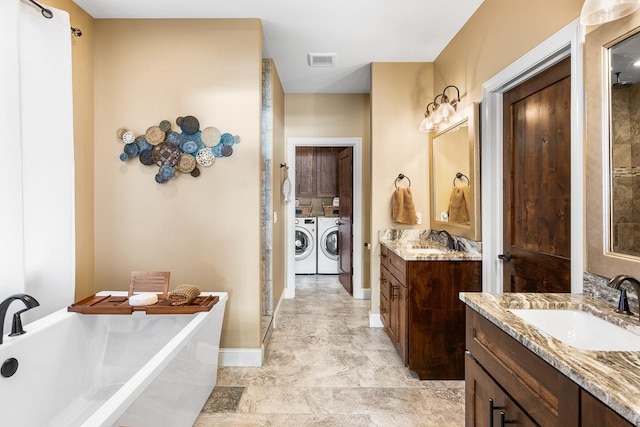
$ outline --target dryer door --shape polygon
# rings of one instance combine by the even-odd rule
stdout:
[[[324,232],[321,241],[321,249],[325,256],[333,260],[338,260],[338,227],[331,227]]]
[[[298,261],[305,259],[310,256],[313,250],[315,243],[312,235],[309,230],[302,227],[295,227],[295,260]]]

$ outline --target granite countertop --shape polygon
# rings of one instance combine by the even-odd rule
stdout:
[[[576,309],[583,310],[623,327],[640,335],[640,322],[637,315],[633,317],[615,313],[615,305],[586,295],[572,294],[520,293],[498,295],[466,292],[460,294],[460,299],[472,308],[590,393],[633,424],[640,426],[640,352],[619,352],[579,350],[541,332],[536,328],[506,309],[512,308],[549,309]]]
[[[453,237],[462,250],[454,250],[448,249],[445,243],[444,237],[430,230],[384,230],[379,233],[379,240],[381,244],[406,261],[482,261],[482,256],[479,243],[455,236]],[[433,249],[435,253],[417,253],[410,249]]]

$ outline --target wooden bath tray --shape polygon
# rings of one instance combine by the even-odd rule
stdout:
[[[84,314],[131,314],[135,311],[143,311],[147,314],[192,314],[204,311],[210,311],[213,306],[218,302],[219,297],[210,295],[197,297],[187,305],[172,306],[168,300],[159,300],[155,305],[141,306],[129,306],[127,296],[118,296],[104,295],[100,296],[94,295],[85,299],[75,303],[68,307],[68,312],[76,312]]]

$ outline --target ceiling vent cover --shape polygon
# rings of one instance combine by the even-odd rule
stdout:
[[[308,62],[309,66],[314,67],[331,67],[335,65],[335,61],[336,53],[308,53]]]

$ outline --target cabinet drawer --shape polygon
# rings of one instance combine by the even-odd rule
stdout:
[[[519,405],[525,411],[541,426],[577,426],[580,418],[579,410],[580,390],[578,386],[554,368],[471,308],[467,307],[466,345],[469,352]]]
[[[381,265],[388,269],[389,272],[399,280],[402,284],[406,284],[406,276],[407,262],[386,247],[381,245]]]
[[[500,425],[511,424],[519,426],[536,426],[535,422],[523,411],[517,405],[468,353],[465,356],[465,427],[481,427],[488,426],[492,427]],[[504,419],[504,423],[501,422],[501,414]]]

